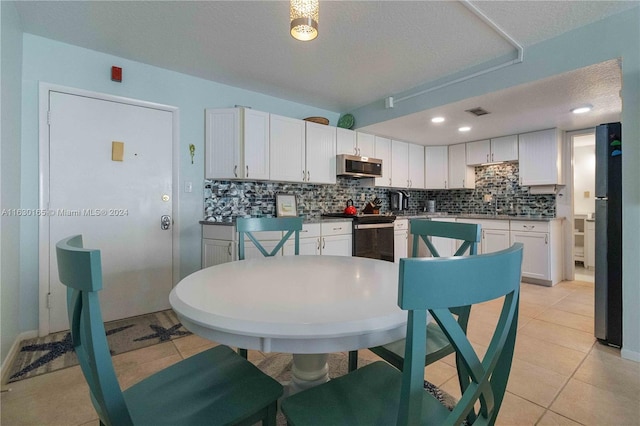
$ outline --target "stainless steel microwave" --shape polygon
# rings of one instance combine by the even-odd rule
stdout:
[[[366,177],[382,177],[382,160],[370,157],[362,157],[345,154],[341,154],[336,157],[337,176]]]

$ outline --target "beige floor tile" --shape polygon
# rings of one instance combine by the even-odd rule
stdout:
[[[0,424],[10,426],[33,425],[77,425],[86,423],[96,418],[96,413],[91,403],[86,382],[79,366],[64,369],[9,384],[10,392],[3,392],[0,397],[1,403]]]
[[[512,365],[507,386],[507,390],[513,394],[521,397],[536,404],[547,408],[566,383],[570,376],[561,375],[547,368],[544,368],[521,360],[515,359]]]
[[[640,402],[637,396],[633,399],[629,399],[618,394],[613,393],[575,379],[571,379],[550,408],[555,412],[585,425],[637,426],[640,418]]]
[[[429,365],[425,369],[425,379],[437,386],[441,386],[446,382],[451,379],[457,377],[457,370],[455,367],[448,364],[442,361],[438,361]]]
[[[594,302],[594,295],[593,291],[584,291],[576,290],[566,297],[567,301],[579,303],[584,304],[589,306],[593,306]]]
[[[549,410],[547,410],[543,416],[536,424],[538,426],[580,426],[581,424],[574,421],[566,417],[560,415]]]
[[[506,392],[500,411],[496,420],[496,425],[501,426],[516,426],[535,425],[537,420],[543,415],[545,409],[535,404],[509,392]]]
[[[550,308],[538,319],[549,322],[561,325],[585,332],[590,333],[594,333],[594,322],[593,317],[576,314],[562,310]]]
[[[218,345],[219,344],[198,336],[194,334],[192,335],[172,340],[173,343],[183,358],[187,358],[203,351],[209,349]]]
[[[594,314],[594,308],[593,304],[589,305],[582,303],[577,302],[573,300],[564,299],[553,305],[553,309],[561,310],[572,313],[593,318]]]
[[[601,389],[616,393],[618,395],[637,400],[640,405],[640,365],[636,362],[628,360],[622,359],[618,353],[613,353],[595,348],[603,345],[597,344],[582,364],[573,377],[575,379],[592,385]]]
[[[586,353],[590,351],[595,341],[593,334],[573,329],[544,321],[538,319],[534,319],[518,330],[518,333],[563,346],[572,349],[578,350]]]
[[[559,374],[569,377],[573,374],[587,355],[586,353],[572,349],[532,337],[520,333],[516,339],[514,358],[531,363],[540,367],[544,367]]]

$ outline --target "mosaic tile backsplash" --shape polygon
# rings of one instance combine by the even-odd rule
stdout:
[[[389,211],[389,189],[363,186],[362,180],[338,177],[336,185],[320,185],[301,183],[286,183],[266,181],[231,181],[205,180],[204,191],[204,219],[213,222],[231,222],[236,217],[248,217],[275,216],[275,199],[277,193],[296,194],[298,213],[309,219],[314,219],[326,212],[342,212],[350,198],[360,212],[368,201],[378,198],[383,201],[380,210],[383,214]],[[494,165],[475,167],[476,188],[472,190],[409,190],[409,215],[424,211],[428,200],[436,200],[436,212],[454,214],[490,214],[535,215],[545,217],[556,217],[556,203],[554,194],[533,195],[529,193],[528,188],[518,186],[518,163],[507,163]],[[483,197],[489,193],[492,197],[492,202],[485,202]],[[360,201],[363,193],[366,201]]]

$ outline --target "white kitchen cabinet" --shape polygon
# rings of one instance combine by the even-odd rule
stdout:
[[[467,166],[466,151],[466,144],[457,144],[448,146],[448,189],[471,189],[475,188],[475,172],[474,167]]]
[[[518,161],[519,157],[518,142],[518,135],[510,135],[497,138],[491,138],[491,162],[511,162]]]
[[[470,142],[466,144],[466,153],[467,165],[473,166],[488,163],[518,161],[518,135],[511,135],[502,137]]]
[[[205,142],[205,177],[213,179],[249,179],[264,180],[269,179],[269,150],[270,146],[269,117],[268,113],[245,108],[229,108],[227,109],[206,109]]]
[[[409,179],[408,163],[409,153],[409,144],[405,142],[395,140],[391,140],[391,186],[394,187],[407,188],[410,186]]]
[[[425,189],[425,163],[424,146],[413,144],[409,144],[409,155],[408,164],[410,189]]]
[[[427,146],[424,148],[425,154],[425,160],[424,164],[425,174],[425,189],[448,189],[448,146]]]
[[[352,221],[339,222],[327,221],[325,222],[321,222],[321,238],[320,251],[321,255],[348,256],[352,256]]]
[[[321,246],[320,241],[321,230],[320,223],[305,223],[300,233],[299,250],[299,255],[320,255]],[[295,253],[294,249],[295,245],[293,235],[285,244],[283,248],[283,255],[294,255]]]
[[[270,176],[271,180],[278,181],[303,182],[306,178],[305,149],[305,121],[272,114],[270,116]]]
[[[420,145],[412,144],[400,141],[392,140],[391,143],[392,156],[391,179],[391,186],[401,188],[424,189],[424,147]]]
[[[202,253],[201,266],[204,268],[232,261],[237,258],[237,245],[235,235],[235,227],[228,225],[203,225],[202,230]]]
[[[357,134],[357,155],[365,157],[369,157],[378,158],[375,155],[375,136],[373,135],[360,132],[356,132]]]
[[[306,148],[305,152],[306,176],[305,182],[327,184],[336,184],[336,128],[331,126],[310,122],[306,122]]]
[[[510,225],[510,244],[518,242],[523,243],[524,247],[523,251],[522,274],[523,280],[530,282],[551,286],[562,280],[562,239],[561,220],[556,219],[548,221],[527,221],[511,220]]]
[[[358,132],[348,129],[340,128],[336,128],[337,132],[337,155],[344,154],[368,157],[374,157],[375,150],[374,143],[374,135]]]
[[[519,174],[521,186],[552,185],[563,185],[561,131],[555,128],[546,130],[522,134],[518,136],[519,144]]]
[[[474,219],[460,218],[457,221],[461,223],[466,223],[479,224],[481,228],[481,240],[477,247],[477,254],[495,252],[508,248],[510,245],[510,224],[509,220]]]
[[[394,262],[398,263],[400,258],[408,258],[409,249],[408,245],[409,239],[409,223],[408,219],[396,219],[394,223]]]
[[[382,176],[375,178],[375,186],[391,186],[392,182],[392,162],[391,139],[375,136],[374,139],[375,153],[374,158],[381,159],[382,161]]]

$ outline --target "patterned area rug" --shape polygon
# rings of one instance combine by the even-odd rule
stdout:
[[[110,350],[112,355],[123,353],[188,335],[192,334],[184,328],[172,310],[168,310],[149,314],[105,323],[105,329]],[[68,330],[43,337],[29,339],[21,342],[21,348],[13,361],[8,382],[13,382],[76,365],[78,364]]]
[[[265,354],[266,358],[256,364],[262,371],[279,381],[281,384],[291,381],[292,354],[272,353],[274,354]],[[333,353],[329,355],[328,361],[330,378],[335,378],[347,374],[348,357],[346,353]],[[426,391],[432,395],[450,410],[456,405],[457,399],[440,389],[436,386],[426,380],[424,386]],[[286,426],[286,419],[282,413],[278,411],[277,420],[277,426]],[[358,368],[373,362],[359,357],[358,362]]]

